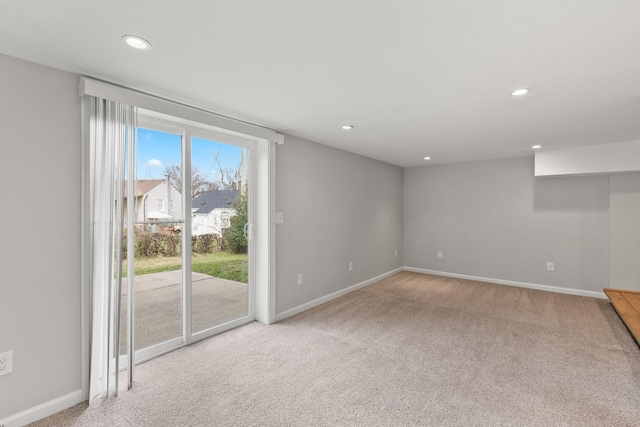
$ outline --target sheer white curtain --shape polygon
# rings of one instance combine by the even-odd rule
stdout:
[[[134,228],[125,226],[134,222],[132,197],[128,210],[125,204],[125,191],[135,195],[135,160],[134,155],[136,108],[101,98],[88,96],[85,102],[89,103],[88,143],[89,147],[89,247],[90,296],[91,306],[89,399],[113,393],[117,396],[120,347],[122,276],[122,254],[123,234],[126,227],[129,241],[133,238]],[[133,376],[133,329],[131,325],[133,303],[133,274],[127,280],[127,329],[128,381],[130,389]],[[134,177],[127,180],[127,176]]]

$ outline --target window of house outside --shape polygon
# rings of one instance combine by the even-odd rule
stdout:
[[[229,211],[225,211],[227,210],[221,212],[221,228],[223,228],[225,229],[230,227],[230,215]]]

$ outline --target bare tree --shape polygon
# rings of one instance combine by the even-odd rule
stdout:
[[[218,183],[208,181],[206,176],[200,169],[193,167],[191,175],[191,197],[194,198],[207,191],[212,190],[219,189]],[[182,191],[182,174],[180,166],[173,164],[165,169],[165,176],[169,176],[170,183],[176,188]]]
[[[223,167],[220,157],[220,151],[218,151],[214,157],[215,167],[219,174],[219,178],[212,182],[208,180],[206,174],[196,167],[192,167],[191,178],[191,196],[194,198],[210,190],[239,190],[241,185],[242,176],[241,175],[241,170],[243,163],[241,159],[236,167]],[[182,191],[182,175],[181,166],[173,164],[165,168],[164,175],[169,177],[170,183],[176,188]]]
[[[218,151],[214,158],[220,176],[218,184],[219,184],[218,189],[225,190],[236,190],[240,189],[240,177],[241,161],[236,168],[230,167],[223,167],[220,158],[220,151]]]

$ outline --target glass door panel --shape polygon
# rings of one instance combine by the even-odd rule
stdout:
[[[182,135],[142,127],[137,129],[137,165],[136,192],[134,197],[125,197],[125,203],[134,203],[135,217],[135,262],[133,274],[135,274],[134,317],[134,339],[136,351],[157,345],[183,336],[183,294],[181,234],[183,220],[181,186],[182,144]],[[123,287],[122,304],[122,314],[126,314],[126,287]],[[121,354],[126,353],[126,335],[121,334]],[[127,267],[124,277],[131,273]]]
[[[250,232],[248,213],[248,194],[250,182],[249,169],[249,150],[243,147],[194,136],[191,140],[191,187],[192,193],[191,232],[192,236],[191,267],[192,282],[191,295],[191,329],[194,334],[213,328],[249,315],[249,247],[246,233]]]

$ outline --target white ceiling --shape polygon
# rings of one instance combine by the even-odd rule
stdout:
[[[535,143],[547,148],[640,140],[640,0],[455,0],[262,0],[205,0],[195,1],[143,0],[77,1],[25,0],[0,2],[0,51],[5,54],[154,93],[342,149],[402,166],[424,165],[423,156],[432,156],[431,164],[528,155]],[[120,40],[124,34],[140,35],[153,43],[150,52],[133,51]],[[519,98],[510,96],[511,91],[522,86],[533,88],[532,94]],[[340,130],[345,122],[356,126],[352,131]]]

